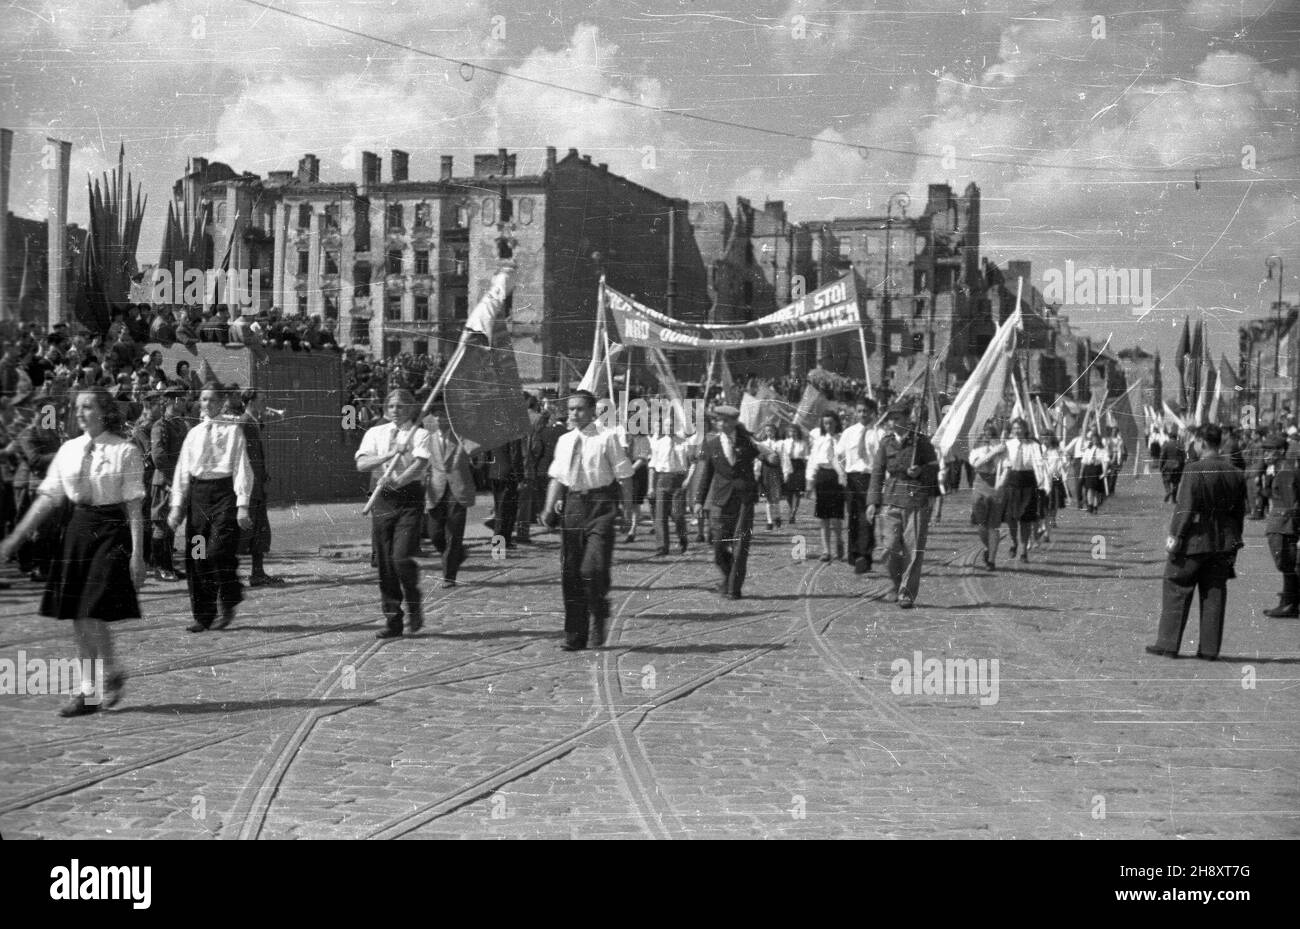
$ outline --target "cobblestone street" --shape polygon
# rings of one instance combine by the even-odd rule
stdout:
[[[948,500],[942,522],[933,525],[927,567],[916,610],[885,603],[881,568],[859,577],[844,563],[821,564],[810,502],[796,528],[766,532],[759,518],[745,600],[719,598],[710,555],[696,543],[686,556],[655,557],[652,536],[617,548],[610,644],[597,652],[563,653],[556,536],[491,559],[482,503],[473,511],[471,555],[458,588],[438,591],[433,560],[423,561],[427,624],[415,637],[377,642],[381,619],[359,503],[272,511],[276,547],[268,569],[287,577],[288,587],[251,589],[233,627],[191,636],[184,585],[147,583],[142,599],[147,618],[114,624],[120,660],[130,676],[124,701],[112,710],[69,721],[55,715],[62,697],[7,695],[0,699],[3,754],[0,830],[5,837],[331,838],[462,837],[1262,838],[1300,836],[1300,621],[1266,619],[1279,585],[1259,523],[1252,521],[1230,592],[1222,662],[1169,661],[1142,652],[1154,638],[1168,512],[1154,477],[1121,480],[1120,493],[1097,517],[1073,509],[1025,565],[1002,560],[992,576],[978,569],[966,491]],[[0,658],[73,658],[70,624],[35,617],[39,590],[25,581],[0,594]],[[982,706],[979,694],[895,694],[891,662],[924,658],[998,660],[998,702]],[[1195,606],[1182,654],[1195,653]],[[795,561],[803,531],[809,559]]]

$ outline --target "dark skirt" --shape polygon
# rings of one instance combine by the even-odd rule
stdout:
[[[806,490],[806,459],[791,459],[792,469],[790,477],[783,482],[783,492],[787,494],[803,494]]]
[[[1090,464],[1083,467],[1081,475],[1083,488],[1085,492],[1092,491],[1103,494],[1105,493],[1105,489],[1103,481],[1103,466]]]
[[[778,503],[782,498],[783,488],[782,471],[780,465],[771,465],[764,462],[761,466],[761,489],[763,497],[770,503]]]
[[[1066,488],[1063,480],[1059,478],[1053,479],[1049,503],[1052,508],[1060,509],[1066,505]]]
[[[1038,487],[1035,473],[1031,470],[1010,471],[1005,485],[1001,490],[1004,497],[1004,521],[1008,523],[1015,522],[1033,521],[1038,519]]]
[[[104,506],[75,505],[64,533],[61,557],[54,561],[40,607],[40,615],[60,619],[92,618],[107,621],[139,618],[141,614],[136,592],[129,573],[132,544],[130,529],[124,504]]]
[[[833,468],[818,468],[814,478],[814,488],[816,496],[814,516],[820,519],[840,519],[844,518],[845,500],[845,493],[838,480],[837,473]]]
[[[1002,524],[1005,505],[1004,495],[993,487],[993,483],[977,472],[972,491],[973,495],[970,521],[973,526],[996,526]]]

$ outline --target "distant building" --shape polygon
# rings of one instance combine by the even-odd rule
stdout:
[[[1247,321],[1239,327],[1239,379],[1242,390],[1238,394],[1243,405],[1253,405],[1260,424],[1270,422],[1279,414],[1300,409],[1300,398],[1297,394],[1297,386],[1300,382],[1300,327],[1296,324],[1300,315],[1300,307],[1284,302],[1280,304],[1275,301],[1270,308],[1270,313],[1266,318]]]

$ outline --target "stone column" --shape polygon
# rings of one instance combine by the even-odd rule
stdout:
[[[47,226],[48,245],[47,250],[48,267],[47,290],[47,328],[52,329],[56,323],[66,322],[67,314],[67,281],[68,261],[66,233],[71,143],[49,138],[46,153],[54,158],[47,171],[48,193]]]

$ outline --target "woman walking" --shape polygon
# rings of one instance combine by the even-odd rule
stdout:
[[[776,425],[768,424],[762,428],[757,444],[771,454],[756,464],[759,487],[764,500],[767,531],[782,527],[781,504],[783,493],[783,473],[780,452],[781,440],[777,439]]]
[[[996,570],[996,560],[1000,539],[1000,531],[1005,503],[1004,495],[997,487],[999,466],[1006,454],[1006,444],[1000,439],[1000,430],[996,422],[988,422],[981,443],[970,452],[969,461],[974,471],[971,522],[976,528],[983,548],[982,557],[983,567],[990,571]]]
[[[1087,447],[1083,450],[1081,473],[1084,500],[1089,514],[1095,514],[1105,493],[1104,478],[1110,455],[1103,442],[1099,433],[1095,432],[1089,437]]]
[[[1026,562],[1035,523],[1038,519],[1038,494],[1045,470],[1041,445],[1031,436],[1027,422],[1018,417],[1011,422],[1011,437],[1005,443],[1005,452],[1001,467],[1006,470],[1003,480],[1005,491],[1005,507],[1003,516],[1011,531],[1010,557],[1015,558],[1019,550],[1019,561]]]
[[[54,560],[39,610],[41,616],[71,620],[82,668],[80,690],[59,713],[66,717],[95,713],[101,704],[112,708],[122,697],[125,677],[116,664],[109,622],[141,617],[136,590],[144,582],[144,460],[137,446],[120,434],[124,424],[118,405],[103,387],[79,392],[75,405],[76,422],[83,434],[61,445],[42,482],[38,498],[11,534],[0,545],[0,560],[8,561],[22,540],[70,501],[73,509],[64,533],[60,557]]]
[[[806,468],[809,451],[808,444],[802,430],[797,424],[791,423],[785,429],[785,436],[781,444],[782,475],[784,479],[782,488],[789,514],[789,523],[791,527],[795,526],[801,499],[806,490]]]
[[[824,562],[845,558],[842,530],[845,507],[845,491],[848,481],[837,448],[839,436],[842,428],[839,415],[831,410],[821,416],[820,427],[811,438],[805,478],[813,487],[816,496],[815,515],[820,521],[820,530],[823,553],[820,560]],[[835,544],[833,557],[831,545],[833,535]]]

